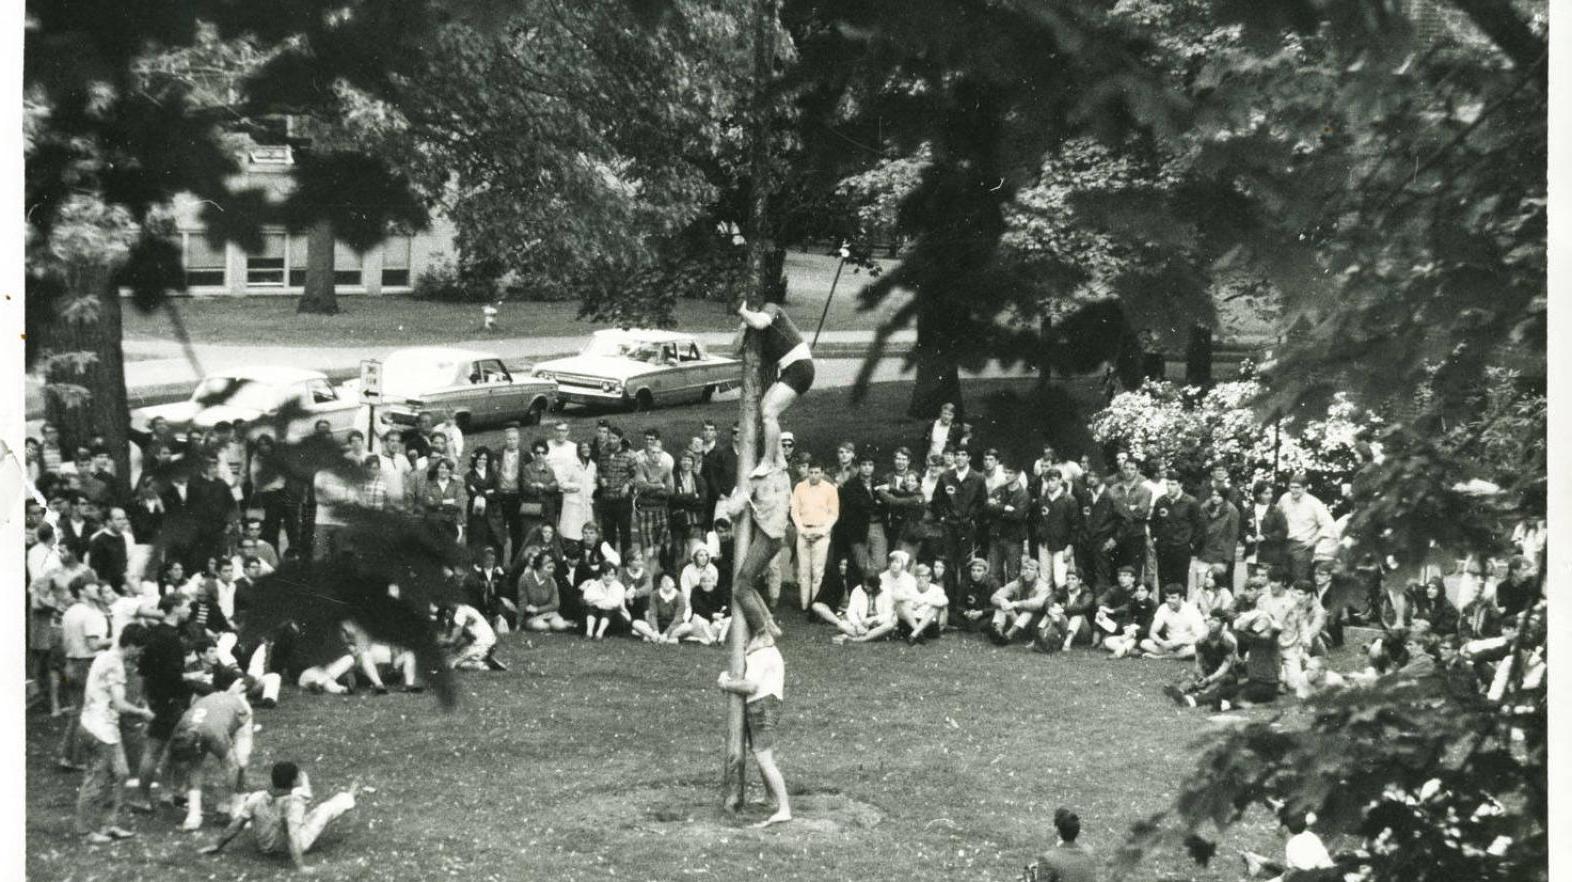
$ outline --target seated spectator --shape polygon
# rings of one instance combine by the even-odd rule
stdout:
[[[1235,684],[1239,645],[1228,627],[1230,612],[1213,608],[1206,612],[1207,633],[1195,646],[1195,667],[1180,684],[1166,687],[1164,691],[1180,705],[1189,707],[1206,706],[1219,710],[1222,701],[1231,696]]]
[[[1185,601],[1185,586],[1175,583],[1164,588],[1164,603],[1155,612],[1148,637],[1139,644],[1146,657],[1153,658],[1190,658],[1194,655],[1196,643],[1205,635],[1207,628],[1205,621],[1194,606]]]
[[[913,581],[899,585],[893,595],[899,630],[909,644],[921,644],[927,639],[940,639],[948,603],[948,599],[942,588],[932,580],[932,568],[926,564],[918,563],[915,569]]]
[[[990,627],[986,633],[989,639],[999,646],[1009,645],[1023,633],[1027,633],[1035,618],[1045,610],[1052,593],[1049,581],[1041,575],[1040,566],[1035,559],[1025,558],[1022,563],[1019,577],[999,589],[990,600],[995,611]]]
[[[1426,620],[1430,632],[1444,638],[1452,638],[1457,635],[1461,617],[1459,612],[1447,597],[1444,583],[1440,576],[1429,578],[1412,602],[1411,609],[1412,620]]]
[[[680,574],[678,585],[679,589],[685,594],[690,593],[705,573],[710,573],[719,581],[719,570],[712,561],[712,554],[706,546],[699,546],[691,553],[689,563],[684,566]]]
[[[1053,654],[1069,649],[1070,622],[1061,599],[1057,594],[1050,598],[1039,620],[1032,646],[1033,651],[1048,654]]]
[[[1225,712],[1235,706],[1246,707],[1275,702],[1281,689],[1281,661],[1277,625],[1269,614],[1256,608],[1252,602],[1235,617],[1234,633],[1245,662],[1245,675],[1236,692],[1231,695],[1220,696],[1219,708]]]
[[[627,589],[618,578],[618,568],[607,561],[602,564],[599,578],[587,581],[580,587],[585,607],[585,638],[601,640],[614,625],[619,632],[632,626],[633,619],[627,608]]]
[[[659,586],[650,597],[643,617],[633,621],[633,629],[644,641],[657,643],[674,644],[693,633],[693,627],[689,619],[687,604],[682,592],[669,574],[662,574],[659,578]]]
[[[1096,604],[1092,590],[1082,582],[1079,571],[1069,567],[1064,573],[1063,587],[1056,592],[1055,600],[1061,607],[1066,620],[1062,648],[1068,651],[1074,643],[1089,645],[1093,643],[1094,634],[1092,620],[1096,612]]]
[[[1228,568],[1225,564],[1214,563],[1207,568],[1189,599],[1192,604],[1205,616],[1214,611],[1232,612],[1234,607],[1234,595],[1227,585],[1228,577]]]
[[[724,640],[729,626],[730,608],[730,597],[719,586],[717,573],[710,571],[701,574],[699,582],[686,595],[690,623],[693,631],[691,639],[704,644],[712,644]]]
[[[955,593],[952,597],[952,606],[960,615],[951,617],[958,627],[970,629],[983,629],[987,627],[989,617],[993,615],[993,597],[999,590],[999,585],[990,575],[988,561],[978,558],[970,561],[965,572],[958,581]]]
[[[485,614],[499,633],[506,633],[507,629],[520,627],[516,602],[509,596],[507,574],[498,563],[498,553],[495,546],[487,544],[480,547],[480,561],[472,566],[465,579],[463,595],[469,604]]]
[[[626,591],[626,606],[634,621],[644,620],[656,582],[643,554],[630,554],[618,576]]]
[[[842,557],[826,573],[810,606],[809,612],[810,620],[815,617],[833,624],[844,614],[849,597],[849,583],[853,580],[849,559]]]
[[[845,615],[838,618],[833,622],[841,633],[832,638],[832,642],[843,644],[848,642],[865,643],[885,639],[895,632],[896,622],[893,597],[889,592],[882,590],[883,580],[877,575],[868,578],[851,592]]]
[[[1322,651],[1319,644],[1326,620],[1326,613],[1317,600],[1313,583],[1307,580],[1298,580],[1290,594],[1294,601],[1280,625],[1279,642],[1284,681],[1289,689],[1298,692],[1303,688],[1304,662],[1315,652]]]
[[[202,638],[190,644],[187,654],[185,681],[195,695],[204,695],[227,691],[237,683],[243,680],[245,675],[232,659],[221,659],[217,642]]]
[[[1480,593],[1460,613],[1458,636],[1461,646],[1473,641],[1489,639],[1500,635],[1502,626],[1501,616],[1492,598]]]
[[[1097,608],[1093,618],[1093,646],[1101,645],[1107,638],[1123,635],[1125,628],[1130,624],[1131,606],[1136,581],[1134,568],[1125,566],[1118,569],[1115,583],[1109,587],[1097,601]]]
[[[1327,667],[1325,658],[1321,656],[1314,656],[1306,660],[1303,679],[1297,694],[1302,701],[1319,694],[1342,688],[1347,685],[1347,680],[1340,674]]]
[[[531,631],[566,631],[574,628],[574,623],[566,619],[560,611],[559,583],[555,574],[556,562],[545,550],[536,551],[527,568],[517,581],[521,627]]]
[[[1103,645],[1115,658],[1124,658],[1137,654],[1141,642],[1147,639],[1158,605],[1152,597],[1149,587],[1144,582],[1133,584],[1127,614],[1119,625],[1119,633],[1104,638]],[[1126,566],[1130,580],[1134,582],[1134,570]]]

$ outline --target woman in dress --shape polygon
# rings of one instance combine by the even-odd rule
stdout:
[[[498,492],[497,472],[493,467],[490,450],[482,444],[476,448],[470,457],[469,469],[465,477],[465,488],[469,496],[469,504],[467,522],[468,542],[470,549],[478,555],[480,549],[488,547],[495,549],[499,560],[501,556],[503,529],[501,511],[497,504]]]
[[[687,557],[704,542],[704,514],[711,501],[707,484],[698,469],[703,460],[689,449],[680,454],[674,476],[674,490],[668,502],[670,513],[671,541],[676,552]]]
[[[591,444],[586,441],[577,444],[575,461],[560,470],[558,488],[562,495],[562,501],[558,524],[558,532],[564,540],[574,543],[582,542],[584,525],[594,518],[592,497],[597,484],[597,467],[593,458]]]

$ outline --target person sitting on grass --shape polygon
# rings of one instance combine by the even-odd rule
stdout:
[[[953,603],[958,613],[953,619],[958,627],[973,630],[986,628],[989,618],[993,614],[992,599],[999,589],[999,583],[990,575],[988,562],[979,557],[968,562],[965,572],[959,578]]]
[[[1234,607],[1234,597],[1232,591],[1226,586],[1228,568],[1222,563],[1214,563],[1209,566],[1191,594],[1190,601],[1205,616],[1213,610],[1221,610],[1232,611]]]
[[[547,551],[541,550],[535,552],[528,566],[518,581],[518,597],[523,628],[532,632],[573,630],[574,623],[564,618],[560,612],[560,600],[555,561]]]
[[[1429,632],[1444,638],[1454,638],[1457,634],[1461,616],[1455,605],[1448,598],[1442,577],[1436,576],[1427,580],[1411,602],[1411,618],[1415,620],[1423,619],[1428,622]]]
[[[792,817],[787,788],[774,756],[776,730],[784,692],[784,660],[769,633],[758,633],[750,639],[745,651],[745,666],[742,678],[733,678],[726,670],[720,673],[717,682],[720,689],[746,697],[746,731],[751,751],[775,802],[775,811],[766,819],[753,826],[760,828],[789,821]]]
[[[1115,583],[1107,589],[1097,601],[1097,607],[1093,617],[1093,645],[1098,646],[1111,637],[1122,636],[1126,627],[1131,623],[1132,603],[1135,585],[1135,574],[1133,568],[1127,566],[1118,568]]]
[[[833,625],[839,617],[844,615],[851,585],[854,578],[849,560],[843,557],[838,560],[835,565],[828,570],[821,581],[808,611],[809,620],[820,619]]]
[[[288,853],[296,871],[311,872],[304,862],[304,856],[313,846],[329,823],[354,808],[360,782],[353,782],[349,789],[312,808],[308,808],[313,795],[309,778],[294,762],[277,762],[270,768],[271,790],[253,792],[242,799],[227,828],[216,842],[200,850],[201,855],[215,855],[239,835],[248,824],[252,827],[257,850],[262,854]]]
[[[1103,646],[1117,659],[1139,654],[1140,643],[1149,636],[1158,605],[1145,582],[1133,585],[1128,612],[1119,634],[1106,637]]]
[[[712,555],[707,547],[701,545],[693,550],[689,563],[684,566],[680,574],[678,587],[685,595],[690,594],[693,588],[698,585],[701,578],[707,572],[719,579],[719,570],[712,561]]]
[[[897,622],[894,609],[893,596],[881,589],[882,582],[878,575],[867,577],[864,583],[852,590],[844,616],[838,617],[831,622],[842,632],[831,639],[833,643],[842,644],[849,642],[864,643],[885,639],[893,633]]]
[[[1207,635],[1195,644],[1195,669],[1186,675],[1182,683],[1165,687],[1164,693],[1182,706],[1191,707],[1202,705],[1220,709],[1220,703],[1234,683],[1236,664],[1238,660],[1238,642],[1228,628],[1231,613],[1213,608],[1207,615]]]
[[[1291,882],[1296,879],[1341,878],[1337,875],[1315,872],[1333,870],[1336,866],[1320,837],[1309,829],[1310,816],[1303,812],[1284,810],[1279,817],[1290,836],[1285,848],[1285,861],[1281,865],[1257,853],[1246,851],[1241,854],[1247,878],[1255,878],[1268,873],[1276,874],[1270,882]]]
[[[922,644],[928,639],[940,639],[949,602],[942,587],[933,581],[931,566],[920,563],[915,566],[914,580],[910,585],[898,590],[893,599],[901,633],[909,644]]]
[[[1063,613],[1067,620],[1062,648],[1067,651],[1074,644],[1092,645],[1095,632],[1091,624],[1097,608],[1095,598],[1091,589],[1082,582],[1080,573],[1071,567],[1065,571],[1063,587],[1056,593],[1055,601],[1063,607]]]
[[[1069,647],[1070,621],[1061,600],[1056,595],[1051,597],[1040,617],[1032,643],[1033,651],[1045,654],[1054,654],[1061,651],[1067,651]]]
[[[724,641],[730,618],[729,596],[718,586],[718,574],[714,570],[703,572],[698,583],[686,596],[689,613],[688,623],[693,627],[689,638],[702,644],[709,645]]]
[[[1094,882],[1097,875],[1097,861],[1091,852],[1078,843],[1081,824],[1077,814],[1068,808],[1060,807],[1055,811],[1053,820],[1058,840],[1056,847],[1045,852],[1028,868],[1027,877],[1034,882]]]
[[[995,612],[987,636],[997,646],[1007,646],[1023,633],[1028,633],[1034,619],[1045,610],[1052,593],[1050,583],[1041,576],[1039,563],[1034,558],[1025,558],[1022,563],[1019,577],[998,590],[991,599]]]
[[[632,629],[645,641],[658,643],[675,644],[693,632],[692,624],[688,620],[688,608],[685,598],[669,574],[662,574],[659,578],[659,586],[650,597],[643,618],[633,620]]]
[[[1199,611],[1185,600],[1185,586],[1175,583],[1167,586],[1164,591],[1164,604],[1159,607],[1154,615],[1148,635],[1139,645],[1147,658],[1191,658],[1195,652],[1195,644],[1206,634],[1207,626]]]
[[[1247,600],[1240,599],[1241,610],[1234,620],[1234,632],[1245,660],[1245,676],[1234,693],[1220,696],[1219,709],[1225,711],[1230,710],[1231,706],[1248,707],[1275,702],[1281,690],[1281,660],[1278,637],[1278,626],[1268,613],[1257,608]]]
[[[174,777],[185,782],[187,814],[179,829],[184,832],[193,832],[201,827],[203,819],[203,790],[208,773],[204,766],[209,755],[223,766],[221,774],[212,777],[222,780],[232,799],[221,815],[231,815],[238,810],[245,773],[253,748],[252,710],[242,694],[245,684],[239,683],[236,690],[216,692],[198,699],[182,716],[170,741],[169,753]]]
[[[632,625],[633,619],[627,608],[627,590],[618,577],[618,569],[608,561],[602,564],[599,578],[585,582],[581,588],[585,606],[585,638],[601,640],[614,625],[619,633]]]

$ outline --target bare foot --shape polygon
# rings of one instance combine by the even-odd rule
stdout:
[[[753,829],[762,829],[777,824],[788,822],[793,819],[789,810],[783,809],[765,819],[752,825]]]

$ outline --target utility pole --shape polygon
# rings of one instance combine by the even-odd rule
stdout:
[[[770,192],[770,86],[772,79],[779,0],[755,0],[753,28],[754,96],[749,128],[752,183],[748,237],[749,271],[748,305],[753,309],[761,309],[766,289],[777,281],[769,273],[774,242],[770,239],[767,215]],[[759,334],[747,334],[743,357],[739,429],[738,486],[747,488],[759,454],[760,404],[763,388]],[[726,813],[734,813],[744,805],[746,789],[745,698],[739,694],[727,693],[727,723],[721,806]],[[749,638],[746,619],[733,604],[729,637],[729,671],[734,678],[744,673],[746,644]],[[734,582],[745,559],[752,531],[751,512],[746,508],[734,520],[735,544],[733,558]]]

